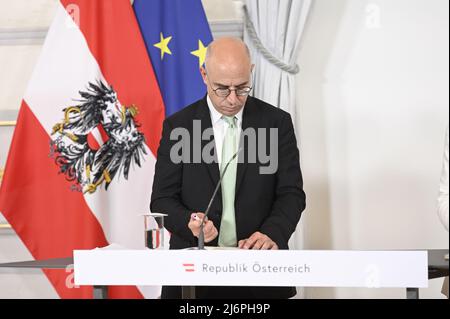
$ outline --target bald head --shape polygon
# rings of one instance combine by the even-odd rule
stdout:
[[[225,64],[228,66],[238,65],[242,65],[251,66],[251,61],[250,52],[247,46],[243,41],[238,38],[228,37],[224,37],[213,41],[208,45],[206,54],[205,65],[207,70],[209,65]]]

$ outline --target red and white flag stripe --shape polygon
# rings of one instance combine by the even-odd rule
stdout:
[[[50,28],[39,60],[35,68],[24,97],[10,151],[0,195],[0,209],[29,250],[35,259],[70,257],[74,249],[90,249],[116,243],[129,248],[144,248],[144,232],[141,214],[148,212],[156,153],[160,137],[164,111],[163,101],[129,0],[102,1],[80,0],[62,1],[57,8],[56,16]],[[127,180],[122,176],[116,175],[106,191],[103,185],[93,194],[71,191],[71,184],[63,174],[58,174],[59,168],[49,156],[49,144],[53,126],[61,121],[62,110],[80,100],[79,91],[86,90],[88,83],[101,80],[113,87],[122,105],[136,105],[139,112],[135,119],[140,125],[139,130],[145,135],[147,152],[141,167],[132,166]],[[63,270],[46,270],[46,274],[57,291],[62,298],[92,297],[92,291],[88,287],[74,288],[67,287],[66,282],[67,273]],[[155,297],[158,292],[154,289],[147,292],[131,287],[118,287],[110,290],[111,297],[141,297],[141,292],[150,297]],[[64,9],[69,4],[76,7],[79,13],[79,26]]]
[[[88,135],[87,137],[87,141],[89,146],[92,150],[99,150],[101,146],[108,141],[109,137],[108,137],[106,132],[101,124],[100,124],[92,130]]]

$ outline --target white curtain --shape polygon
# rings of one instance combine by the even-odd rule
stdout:
[[[299,70],[296,63],[303,32],[312,0],[246,0],[244,9],[246,12],[245,16],[249,18],[245,20],[244,40],[249,46],[255,66],[254,77],[255,81],[253,95],[271,104],[289,112],[295,121],[296,116],[295,77]],[[255,34],[251,34],[253,25]]]
[[[299,72],[299,68],[296,63],[303,33],[312,0],[246,0],[244,10],[245,25],[244,32],[244,40],[249,47],[255,67],[254,72],[254,81],[252,95],[284,110],[291,114],[294,125],[299,122],[297,118],[296,88],[295,77]],[[292,249],[304,249],[303,226],[301,221],[289,244]],[[297,140],[299,136],[299,128],[295,127]]]

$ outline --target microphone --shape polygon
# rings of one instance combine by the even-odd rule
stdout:
[[[222,181],[223,177],[225,174],[229,165],[237,156],[241,151],[243,149],[242,147],[238,149],[238,150],[227,163],[223,171],[220,176],[220,178],[216,186],[208,205],[203,218],[202,217],[200,228],[200,232],[198,238],[198,249],[203,251],[204,247],[204,222],[207,217],[211,207]]]

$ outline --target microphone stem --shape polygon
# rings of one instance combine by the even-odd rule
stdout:
[[[204,226],[204,222],[206,219],[208,215],[210,209],[220,186],[221,186],[221,182],[226,171],[231,162],[233,161],[242,149],[243,148],[240,148],[227,163],[223,171],[220,176],[220,178],[216,186],[212,196],[209,202],[203,218],[202,218],[200,227],[200,231],[198,239],[198,249],[200,250],[204,249],[204,232],[203,230]]]

